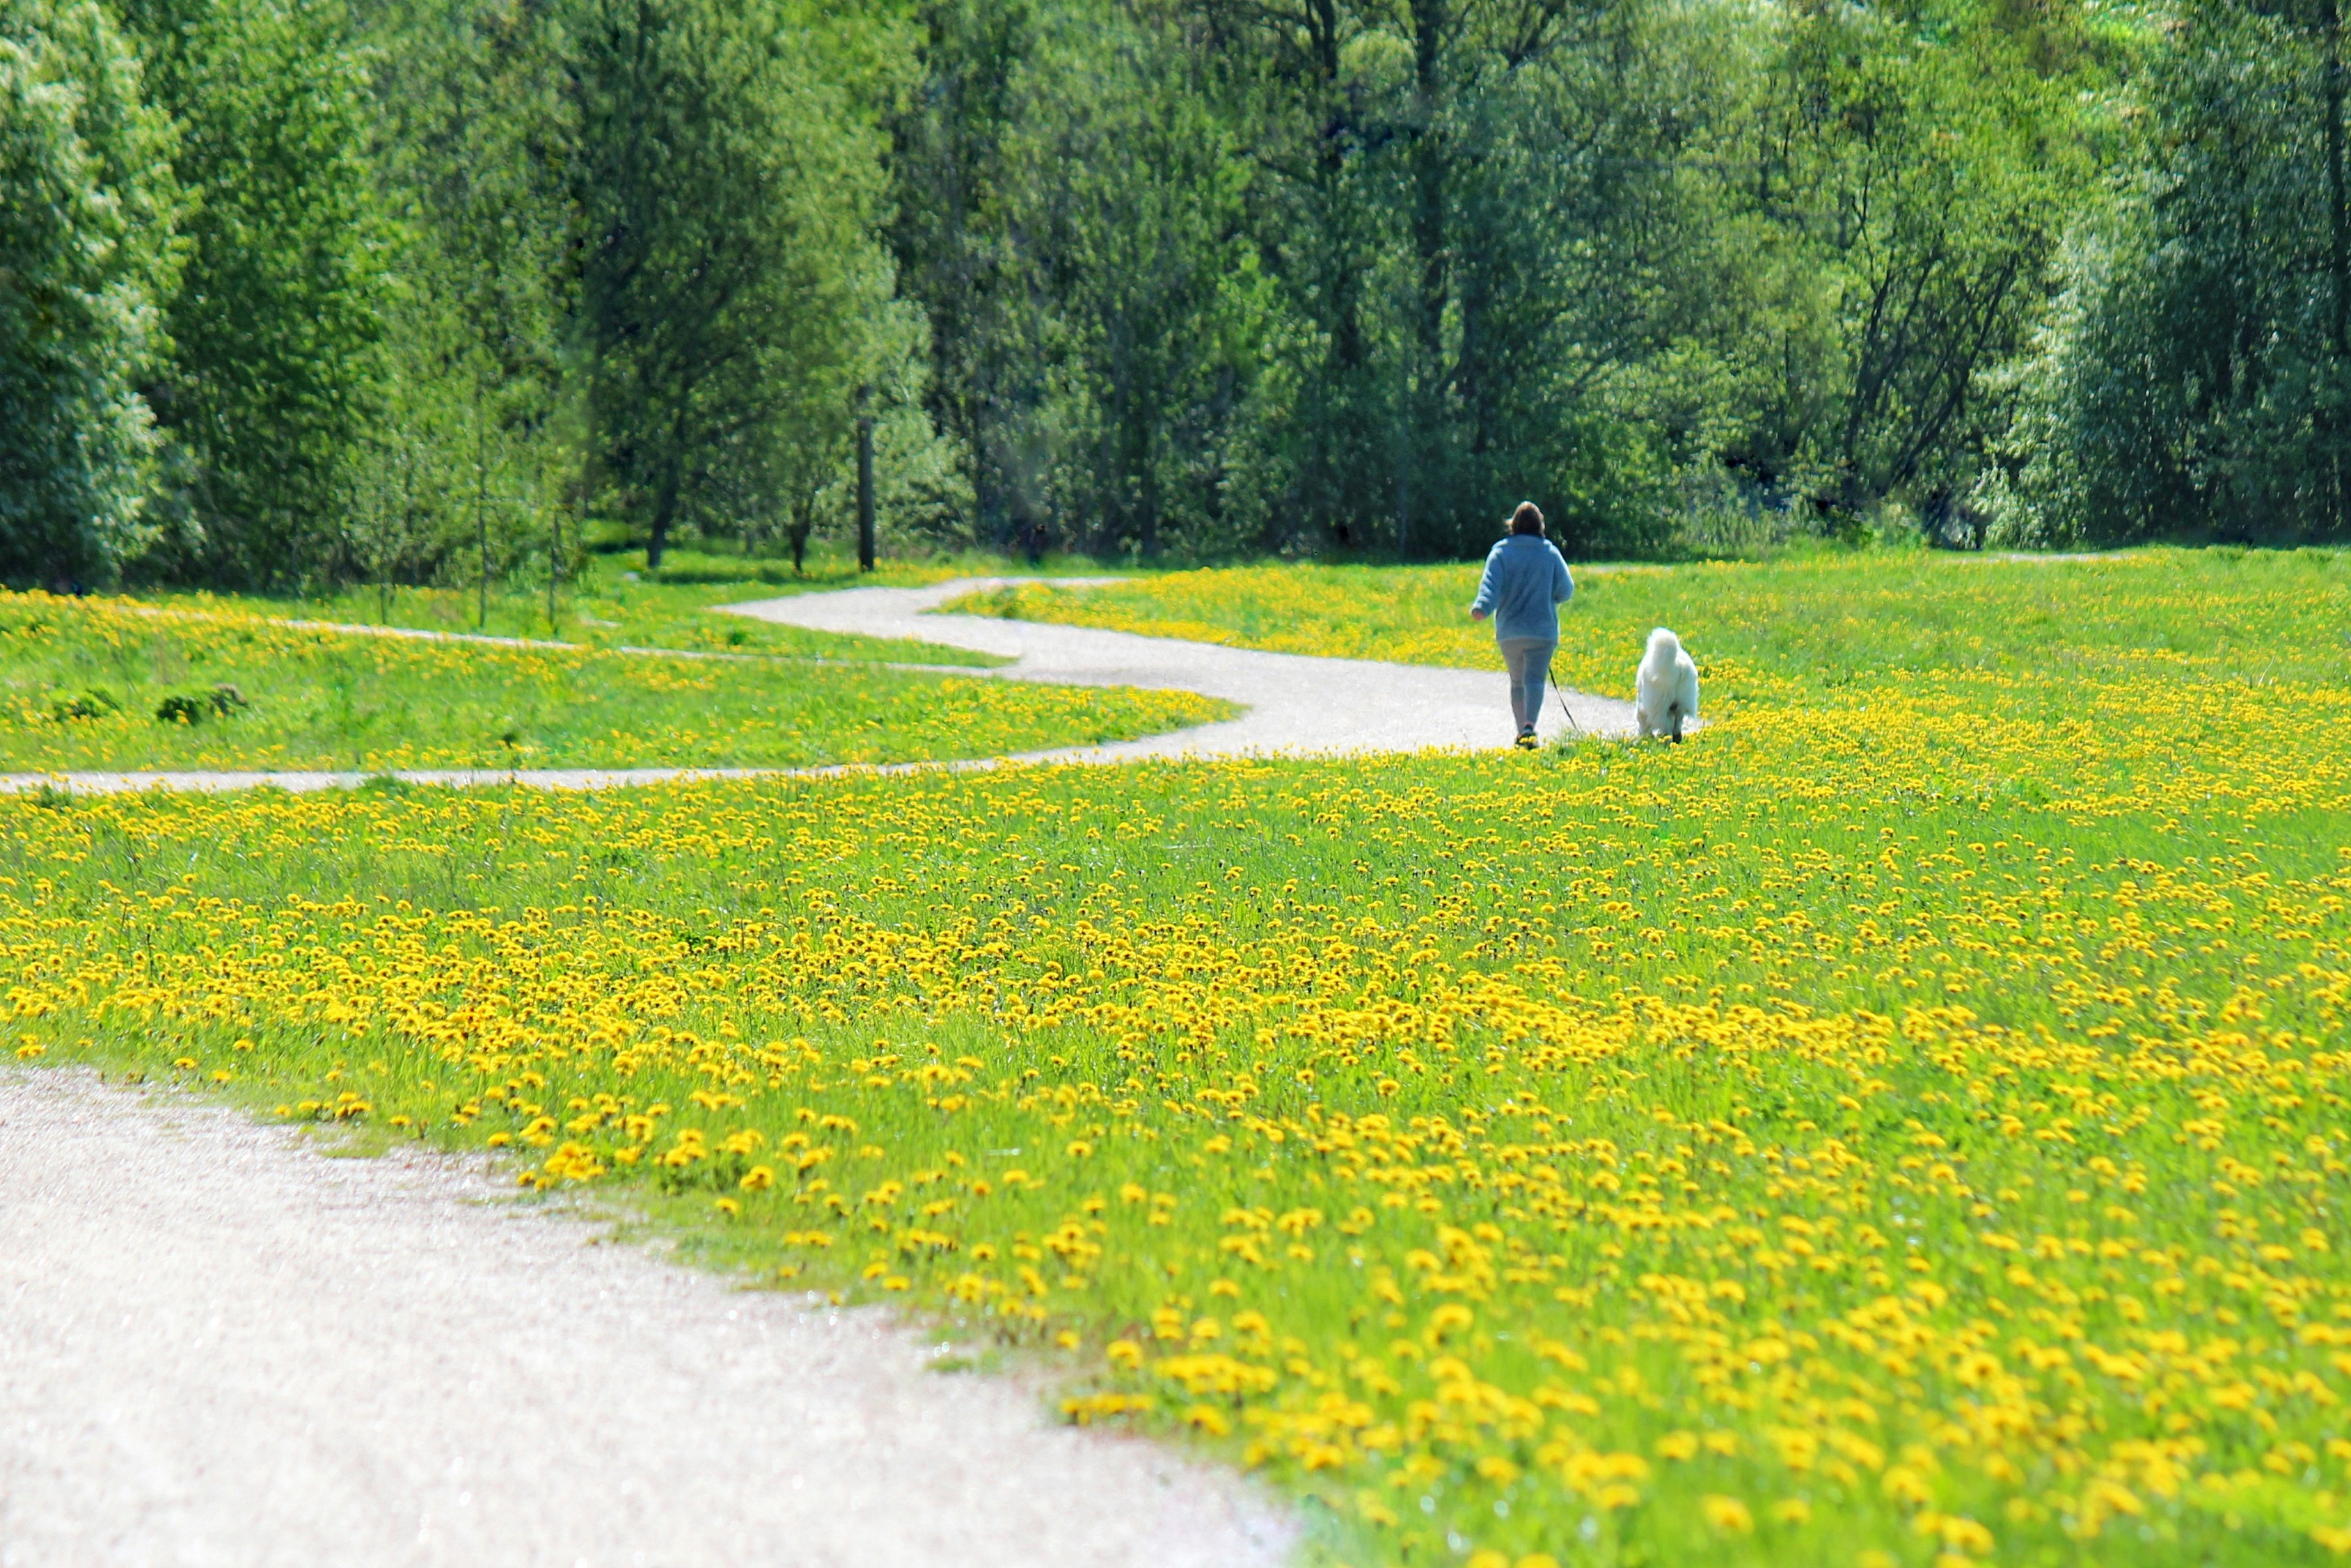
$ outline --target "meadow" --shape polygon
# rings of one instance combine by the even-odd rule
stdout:
[[[2316,1564],[2351,1554],[2351,1274],[2344,1260],[2351,956],[2351,571],[2337,558],[2202,555],[2018,566],[1882,558],[1612,574],[1579,601],[1569,670],[1617,690],[1652,620],[1685,626],[1708,669],[1714,723],[1680,748],[1583,742],[1545,752],[765,780],[556,799],[509,790],[0,801],[0,923],[16,1055],[204,1087],[285,1120],[498,1153],[522,1186],[618,1203],[751,1278],[936,1314],[991,1354],[1050,1357],[1066,1418],[1179,1436],[1255,1468],[1301,1500],[1316,1562],[1537,1568],[1559,1564]],[[1291,591],[1274,572],[1182,575],[1054,602],[1074,615],[1134,593],[1228,629]],[[1396,624],[1449,637],[1461,572],[1343,577],[1437,608]],[[1326,574],[1309,573],[1282,636],[1346,623]]]
[[[560,646],[507,647],[334,632],[226,605],[160,607],[121,601],[0,593],[0,770],[789,767],[984,757],[1133,737],[1219,717],[1224,706],[1184,693],[1080,689],[770,658],[686,658]]]
[[[981,553],[880,560],[873,573],[861,572],[852,558],[830,549],[811,550],[805,572],[795,575],[788,563],[733,554],[673,549],[661,570],[646,569],[643,551],[590,555],[563,580],[551,601],[543,582],[499,584],[486,597],[466,587],[361,585],[308,597],[269,599],[180,591],[158,595],[151,601],[172,607],[276,614],[283,618],[565,642],[593,648],[652,647],[701,652],[758,653],[782,657],[987,666],[1006,662],[993,655],[932,643],[828,632],[711,613],[725,604],[864,586],[918,587],[967,576],[1018,575],[1101,576],[1105,569],[1090,562],[1050,557],[1040,565]]]

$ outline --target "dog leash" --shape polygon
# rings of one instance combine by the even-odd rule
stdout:
[[[1554,684],[1552,693],[1558,703],[1572,729],[1580,736],[1583,733],[1564,696],[1562,689]]]

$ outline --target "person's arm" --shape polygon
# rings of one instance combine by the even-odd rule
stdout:
[[[1497,588],[1497,564],[1499,550],[1489,552],[1482,574],[1479,592],[1468,612],[1473,622],[1482,622],[1491,614],[1494,608]]]
[[[1561,553],[1553,547],[1552,553],[1554,566],[1553,603],[1563,603],[1572,599],[1575,591],[1573,578]]]

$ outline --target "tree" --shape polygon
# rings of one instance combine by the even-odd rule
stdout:
[[[410,238],[400,253],[402,285],[386,321],[391,366],[386,413],[364,466],[367,527],[383,535],[360,541],[367,570],[402,581],[507,575],[527,561],[560,570],[567,526],[579,496],[578,387],[569,343],[577,300],[576,223],[568,175],[576,137],[567,78],[568,42],[563,10],[546,0],[393,0],[375,16],[369,35],[382,124],[378,181],[409,222]]]
[[[365,62],[345,39],[343,14],[327,0],[131,0],[124,12],[147,47],[157,102],[169,108],[182,128],[174,167],[193,200],[187,272],[168,324],[175,352],[149,394],[182,459],[170,566],[226,583],[256,587],[336,577],[352,570],[346,520],[363,436],[381,416],[388,370],[382,346],[396,281],[398,231],[382,212],[367,146],[373,126]]]
[[[1353,0],[1199,0],[1201,42],[1245,128],[1246,155],[1266,172],[1254,237],[1290,318],[1278,383],[1288,395],[1273,400],[1282,428],[1267,438],[1286,462],[1286,484],[1270,493],[1260,541],[1271,549],[1327,542],[1357,549],[1387,537],[1397,517],[1398,424],[1390,379],[1380,362],[1377,285],[1381,261],[1393,243],[1390,204],[1366,173],[1395,134],[1386,119],[1387,8]]]
[[[1659,532],[1658,478],[1669,461],[1648,369],[1692,326],[1718,250],[1685,219],[1700,206],[1676,170],[1706,130],[1713,89],[1708,73],[1678,68],[1703,45],[1737,65],[1737,22],[1719,18],[1705,40],[1686,40],[1638,0],[1577,8],[1552,0],[1416,0],[1391,6],[1352,0],[1201,0],[1208,15],[1247,47],[1237,52],[1255,105],[1258,155],[1282,191],[1267,244],[1312,332],[1290,439],[1300,500],[1325,509],[1341,544],[1386,544],[1400,555],[1459,553],[1489,543],[1510,501],[1538,495],[1552,505],[1572,548],[1647,549]]]
[[[1051,96],[1033,75],[1025,85],[1040,99],[1013,131],[1019,230],[1030,280],[1051,302],[1039,338],[1050,366],[1039,396],[1040,430],[1051,458],[1049,493],[1062,512],[1085,522],[1067,532],[1090,548],[1157,557],[1172,535],[1200,549],[1247,542],[1227,517],[1236,482],[1247,488],[1254,395],[1273,301],[1245,229],[1253,172],[1232,155],[1226,122],[1167,37],[1108,17],[1058,32],[1039,63],[1087,90]]]
[[[779,0],[585,0],[580,14],[570,88],[579,128],[573,185],[584,235],[579,318],[586,353],[590,457],[610,505],[645,529],[649,563],[656,567],[681,521],[724,528],[778,517],[789,504],[794,442],[845,417],[863,363],[862,324],[891,292],[889,262],[874,240],[883,185],[870,108],[855,93],[863,37]]]
[[[1807,235],[1813,266],[1834,284],[1843,361],[1821,421],[1793,459],[1799,482],[1834,526],[1848,526],[1888,497],[1910,495],[1928,516],[1939,517],[1970,480],[1987,434],[1977,396],[1983,375],[2020,352],[2051,294],[2050,269],[2066,221],[2094,185],[2074,102],[2082,84],[2066,67],[2080,51],[2049,54],[2055,33],[2045,26],[2019,35],[1995,12],[1963,6],[1907,16],[1819,5],[1792,13],[1779,66],[1789,80],[1759,159],[1779,188],[1767,207],[1777,221]]]
[[[2351,365],[2345,346],[2339,62],[2332,10],[2301,4],[2280,14],[2224,0],[2197,0],[2167,46],[2153,54],[2132,95],[2134,134],[2116,178],[2118,201],[2080,232],[2068,255],[2066,298],[2041,354],[2020,374],[2024,412],[2007,447],[2012,471],[1991,493],[2004,537],[2018,543],[2119,543],[2163,537],[2277,542],[2351,538]]]
[[[938,428],[961,447],[974,505],[971,531],[1000,546],[1035,536],[1047,512],[1040,414],[1045,368],[1039,331],[1042,312],[1014,217],[1021,179],[1018,133],[1023,115],[1046,107],[1029,96],[1040,19],[1029,0],[925,0],[914,9],[913,62],[920,74],[919,89],[905,95],[888,116],[893,206],[888,232],[902,291],[924,314],[931,351],[924,404]]]
[[[161,320],[174,287],[180,257],[172,231],[181,211],[167,119],[142,102],[138,64],[103,10],[91,1],[0,0],[0,580],[48,583],[107,581],[142,543],[155,432],[137,384],[164,347]]]

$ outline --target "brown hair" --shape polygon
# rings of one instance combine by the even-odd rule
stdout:
[[[1529,501],[1520,503],[1510,518],[1510,530],[1511,534],[1541,537],[1544,531],[1544,521],[1541,509],[1533,503]]]

